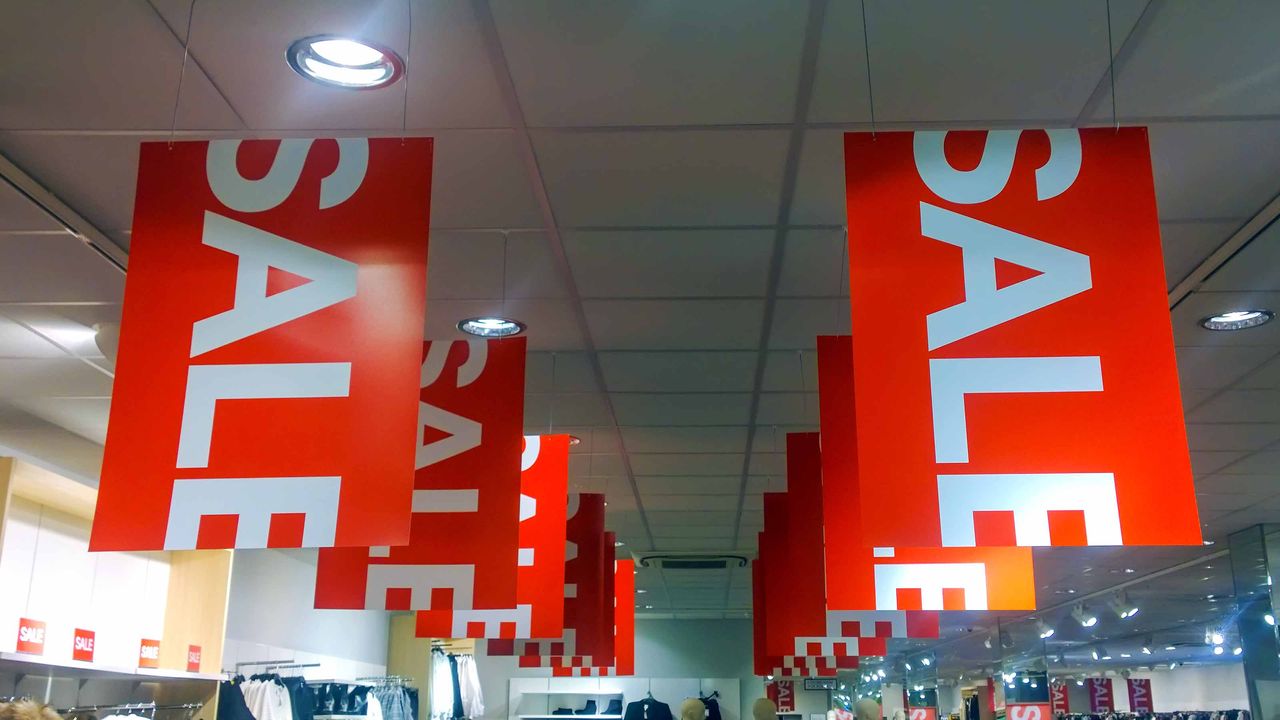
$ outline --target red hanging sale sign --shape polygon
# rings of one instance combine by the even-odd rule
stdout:
[[[202,651],[201,646],[195,645],[189,645],[187,655],[187,661],[186,668],[188,672],[199,672],[201,667]]]
[[[1049,703],[1011,703],[1007,705],[1006,714],[1008,720],[1052,720],[1051,707]]]
[[[157,669],[159,666],[159,661],[160,641],[153,639],[142,639],[140,643],[139,652],[138,667],[146,669]]]
[[[795,712],[795,699],[794,682],[789,680],[782,680],[766,683],[766,696],[773,701],[779,713]]]
[[[1150,679],[1139,679],[1129,678],[1127,681],[1130,709],[1134,713],[1154,713]]]
[[[615,592],[612,601],[612,624],[614,639],[614,651],[612,657],[587,658],[582,656],[550,658],[553,677],[594,676],[625,676],[634,675],[635,616],[635,605],[634,560],[617,560],[615,564],[614,581]]]
[[[72,656],[73,660],[85,662],[93,662],[94,658],[96,641],[96,633],[93,631],[77,628],[75,628],[73,638],[73,647]]]
[[[443,341],[425,343],[420,377],[419,438],[411,533],[407,543],[389,547],[323,549],[319,554],[315,603],[317,608],[421,611],[417,629],[431,637],[467,637],[469,623],[477,620],[458,611],[484,610],[507,611],[488,615],[486,633],[514,632],[519,550],[525,338],[507,340]],[[523,630],[528,630],[529,617],[523,618]]]
[[[408,540],[421,346],[424,318],[432,143],[430,139],[238,140],[143,144],[113,399],[91,545],[97,551],[227,548],[363,546],[401,544]]]
[[[813,509],[824,517],[826,557],[826,601],[829,608],[843,610],[1030,610],[1036,609],[1033,556],[1031,548],[1007,547],[870,547],[863,543],[862,489],[868,485],[890,485],[894,483],[861,482],[858,458],[864,453],[867,431],[855,425],[853,345],[849,336],[820,336],[817,341],[820,426],[823,443],[821,457],[822,505]],[[880,509],[891,516],[909,508],[909,519],[901,524],[912,525],[924,515],[915,511],[916,498],[905,494]]]
[[[19,618],[16,648],[17,652],[38,655],[43,655],[46,638],[46,622],[25,618]]]
[[[1062,682],[1056,682],[1051,684],[1051,709],[1054,714],[1060,713],[1065,714],[1070,713],[1070,703],[1068,689],[1067,685]]]
[[[1077,130],[845,134],[845,151],[855,389],[859,476],[875,480],[860,485],[864,545],[883,547],[1201,544],[1177,375],[1146,132],[1143,128]],[[919,522],[903,522],[895,509],[906,500]],[[1124,322],[1106,321],[1123,306]]]
[[[1112,686],[1112,680],[1108,678],[1089,678],[1085,680],[1090,702],[1090,713],[1105,713],[1112,712],[1114,708],[1114,702]]]

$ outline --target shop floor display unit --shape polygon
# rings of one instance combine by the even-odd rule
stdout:
[[[678,716],[680,703],[687,698],[707,697],[716,692],[723,720],[740,720],[740,680],[736,678],[652,678],[630,677],[536,677],[532,678],[511,678],[509,685],[508,720],[621,720],[627,704],[650,696],[672,707],[673,714]],[[576,711],[584,708],[590,700],[595,702],[596,714],[554,714],[555,710],[562,708]],[[611,714],[604,713],[612,700],[617,700],[622,712]]]

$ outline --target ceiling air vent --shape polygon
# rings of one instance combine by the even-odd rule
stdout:
[[[728,553],[636,553],[635,558],[640,567],[668,570],[722,570],[735,567],[746,567],[749,562],[748,554]]]

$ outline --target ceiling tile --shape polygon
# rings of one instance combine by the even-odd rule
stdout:
[[[59,223],[6,182],[0,182],[0,232],[66,232]]]
[[[1241,225],[1241,221],[1169,221],[1161,223],[1160,228],[1168,287],[1172,288],[1185,278],[1214,251],[1226,241]]]
[[[740,425],[745,424],[748,418],[750,395],[745,393],[647,394],[636,394],[625,393],[611,395],[619,423],[626,426]]]
[[[1276,478],[1274,474],[1256,475],[1230,474],[1218,474],[1199,479],[1196,483],[1197,493],[1217,494],[1221,493],[1230,494],[1262,494],[1273,495],[1276,491]]]
[[[719,477],[711,476],[636,476],[636,482],[642,493],[649,493],[670,495],[679,494],[714,494],[729,495],[736,498],[741,484],[740,467],[737,474]],[[750,494],[763,491],[766,478],[756,476],[748,477],[747,490]]]
[[[575,352],[528,352],[526,356],[526,392],[550,393],[597,391],[596,382],[586,354]]]
[[[609,480],[625,481],[625,468],[620,454],[571,454],[569,467],[571,477],[578,478],[595,478],[603,477]],[[590,492],[604,492],[609,488],[599,487],[597,483],[591,487]]]
[[[804,350],[809,353],[816,352],[816,336],[829,335],[849,332],[848,317],[848,301],[837,299],[822,300],[800,299],[779,299],[776,303],[769,343],[770,350]]]
[[[990,120],[1073,121],[1106,72],[1108,60],[1107,22],[1103,4],[1084,6],[1071,0],[1029,3],[1007,0],[974,4],[934,0],[909,3],[869,3],[865,10],[876,115],[879,121],[975,121]],[[834,3],[829,8],[820,56],[811,119],[816,121],[867,122],[870,118],[863,41],[862,11],[857,3]],[[1117,38],[1124,38],[1141,10],[1142,2],[1113,2],[1112,25]],[[939,68],[946,67],[946,82],[939,82]]]
[[[741,473],[743,465],[743,454],[686,454],[670,453],[668,454],[638,455],[631,458],[633,470],[637,476],[723,476]]]
[[[92,302],[121,303],[123,298],[124,274],[83,242],[69,235],[0,235],[0,255],[6,260],[0,267],[0,302],[48,303],[61,302]]]
[[[439,230],[431,232],[428,289],[429,301],[439,299],[499,299],[503,297],[503,276],[507,277],[505,295],[509,298],[551,298],[564,297],[566,292],[554,262],[545,232],[529,232],[509,233],[505,239],[502,233],[495,231],[477,231],[465,232]],[[504,264],[504,245],[507,250]]]
[[[239,121],[198,66],[188,62],[184,73],[182,43],[148,3],[109,1],[86,4],[69,0],[53,0],[46,2],[7,4],[0,28],[0,43],[5,49],[6,62],[0,64],[0,83],[10,98],[21,98],[21,102],[6,102],[0,110],[0,127],[27,129],[167,129],[171,125],[181,74],[182,82],[177,122],[179,128],[225,129],[241,127]],[[283,60],[286,45],[271,48],[271,63],[289,70]],[[194,24],[193,40],[220,23]],[[228,54],[238,53],[244,47],[235,41],[227,48]],[[260,74],[255,67],[247,76],[254,79]],[[227,31],[233,33],[241,29],[228,24]]]
[[[1180,383],[1183,388],[1221,388],[1231,384],[1260,367],[1277,352],[1277,348],[1264,346],[1192,346],[1176,348],[1177,361]]]
[[[767,392],[780,391],[814,391],[817,387],[817,355],[816,350],[803,351],[793,350],[791,351],[771,351],[767,354],[762,389]]]
[[[846,298],[847,306],[848,286],[848,259],[845,246],[845,233],[841,228],[831,229],[789,229],[786,235],[785,250],[777,294],[782,297],[800,296],[804,297],[825,296]]]
[[[781,452],[776,453],[755,452],[751,453],[750,471],[751,475],[765,475],[774,478],[785,478],[786,470],[786,454]],[[781,487],[770,487],[770,492],[775,492],[785,490],[785,485]]]
[[[1236,219],[1250,217],[1277,193],[1273,170],[1280,162],[1280,143],[1274,142],[1280,135],[1280,120],[1239,122],[1153,123],[1148,128],[1160,218],[1165,219]],[[1210,186],[1214,192],[1204,192]]]
[[[840,229],[847,225],[845,199],[843,130],[807,130],[804,135],[798,167],[795,192],[789,220],[791,224],[818,225],[830,225]],[[819,283],[818,287],[825,288],[834,286],[837,280],[832,280],[831,284]],[[837,259],[829,261],[837,263]]]
[[[533,132],[539,163],[559,223],[564,227],[605,226],[667,226],[766,225],[776,221],[788,133],[778,130],[720,130],[712,131],[677,131],[573,133],[548,131]]]
[[[815,430],[819,419],[818,412],[818,400],[816,393],[765,393],[761,395],[755,423],[760,426],[778,425],[799,426],[813,426]]]
[[[1274,450],[1266,452],[1258,452],[1233,463],[1219,471],[1222,474],[1235,474],[1244,475],[1269,473],[1277,482],[1276,492],[1280,494],[1280,451]]]
[[[1278,355],[1238,383],[1238,388],[1245,389],[1264,388],[1280,390],[1280,353]]]
[[[674,510],[697,511],[736,511],[736,497],[721,495],[696,495],[690,494],[668,495],[654,495],[646,494],[641,496],[647,511],[669,511]],[[731,531],[719,536],[726,540],[731,537]]]
[[[1228,390],[1218,395],[1191,411],[1187,416],[1188,422],[1199,423],[1229,423],[1233,422],[1266,423],[1280,423],[1280,390]]]
[[[693,551],[725,551],[730,549],[730,538],[705,538],[701,539],[664,539],[655,541],[656,549],[662,551],[688,552]],[[721,590],[704,597],[691,595],[686,590],[677,600],[676,604],[682,607],[714,607],[718,608],[723,606],[723,594]]]
[[[431,207],[431,226],[446,228],[526,228],[543,226],[543,219],[533,193],[528,170],[522,158],[513,132],[505,130],[451,131],[435,133]]]
[[[694,525],[676,525],[660,526],[658,532],[663,538],[731,538],[734,530],[732,524],[718,525],[709,525],[698,524]]]
[[[1188,423],[1187,430],[1190,449],[1194,451],[1255,451],[1280,440],[1280,423],[1233,423],[1211,424]]]
[[[650,125],[790,122],[793,110],[807,6],[801,3],[742,3],[726,0],[590,3],[561,0],[534,4],[516,0],[493,2],[493,12],[525,115],[530,125]]]
[[[443,300],[430,303],[427,309],[425,336],[429,339],[465,339],[471,337],[458,330],[456,326],[459,321],[469,318],[494,315],[513,318],[524,322],[527,326],[528,350],[533,351],[569,351],[582,350],[582,341],[572,308],[566,301],[554,299],[508,299],[505,304],[496,300]]]
[[[732,525],[736,519],[736,513],[732,511],[709,512],[703,511],[660,511],[648,513],[650,524],[655,530],[655,534],[659,533],[658,528],[673,526],[695,526]]]
[[[1218,471],[1244,457],[1248,453],[1240,451],[1194,451],[1190,453],[1192,469],[1196,476],[1206,476]]]
[[[64,359],[66,354],[40,335],[4,317],[0,317],[0,358],[55,358]]]
[[[11,398],[13,405],[22,409],[37,417],[67,430],[95,443],[104,444],[107,430],[110,402],[109,398],[27,397],[29,398]]]
[[[632,454],[645,453],[743,453],[746,448],[746,426],[724,427],[625,427],[620,428],[627,451]]]
[[[760,338],[760,328],[764,302],[759,300],[585,300],[583,305],[596,347],[602,350],[644,350],[665,349],[688,350],[732,350],[757,348]]]
[[[1235,253],[1227,263],[1215,271],[1198,289],[1213,292],[1251,292],[1280,291],[1280,223],[1273,222],[1257,235],[1244,247]]]
[[[570,231],[565,233],[564,240],[580,294],[587,298],[739,296],[744,297],[764,296],[773,236],[773,230],[646,230],[642,231]]]
[[[597,393],[568,393],[546,394],[526,392],[524,404],[524,426],[545,429],[562,425],[575,426],[597,426],[608,425],[612,423],[604,395]]]
[[[1280,113],[1280,95],[1274,92],[1274,81],[1280,69],[1274,50],[1274,38],[1280,31],[1280,7],[1268,2],[1221,3],[1161,3],[1153,5],[1151,24],[1116,76],[1116,93],[1124,116],[1168,116],[1259,115]]]
[[[0,398],[10,399],[17,398],[79,397],[106,398],[110,396],[112,385],[112,378],[93,368],[81,360],[67,357],[57,358],[0,359]]]
[[[757,353],[753,351],[733,352],[600,352],[599,357],[608,389],[613,392],[747,392],[753,390]]]

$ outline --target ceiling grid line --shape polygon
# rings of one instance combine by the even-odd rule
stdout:
[[[220,85],[202,65],[191,48],[191,36],[187,37],[185,41],[154,4],[153,0],[145,0],[147,5],[155,16],[165,27],[186,53],[188,62],[198,70],[210,84],[235,117],[243,129],[248,130],[249,125],[225,93]],[[190,6],[188,23],[193,26],[195,8],[197,3],[193,0]],[[178,135],[176,127],[168,131],[160,131]],[[206,133],[200,137],[207,137]]]
[[[596,385],[599,389],[618,444],[623,470],[630,485],[640,521],[652,551],[657,549],[643,504],[613,403],[610,397],[583,304],[538,161],[536,153],[492,11],[487,0],[473,0],[472,5],[494,73],[496,77],[539,208],[544,220],[549,244],[558,270],[566,289]]]

